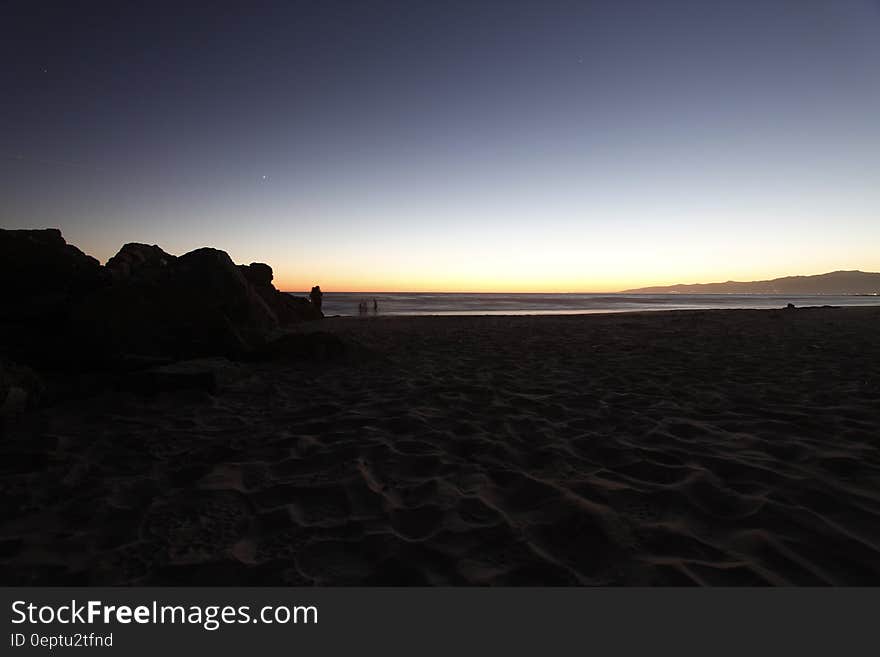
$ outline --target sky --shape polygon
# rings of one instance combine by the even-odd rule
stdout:
[[[442,291],[603,292],[647,285],[757,279],[848,269],[880,271],[880,0],[631,1],[335,1],[170,3],[0,1],[0,228],[60,227],[67,240],[105,262],[124,242],[156,243],[175,255],[206,245],[226,250],[237,263],[268,262],[280,289],[302,292],[319,283],[327,291]]]

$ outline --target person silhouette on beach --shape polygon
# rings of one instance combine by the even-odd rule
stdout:
[[[374,314],[377,314],[378,312],[378,303],[376,298],[373,298],[373,310]]]
[[[319,285],[315,285],[311,290],[309,297],[311,302],[315,307],[319,311],[321,311],[323,294],[321,290]]]

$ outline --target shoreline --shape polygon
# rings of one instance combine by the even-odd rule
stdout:
[[[810,311],[830,309],[845,311],[880,310],[880,301],[876,305],[870,304],[847,306],[824,305],[804,306],[797,306],[791,309],[784,307],[686,308],[644,308],[629,310],[620,309],[606,310],[583,310],[548,312],[515,312],[501,311],[485,313],[460,312],[422,313],[371,313],[361,316],[353,314],[347,315],[340,314],[325,315],[324,321],[352,320],[365,321],[380,319],[466,318],[517,318],[521,317],[544,318],[581,317],[615,315],[625,316],[652,315],[667,313],[718,313],[741,312],[777,312]],[[322,330],[322,324],[302,324],[295,329]]]
[[[567,315],[676,310],[690,310],[779,309],[791,304],[798,308],[827,307],[880,307],[880,298],[873,295],[817,295],[809,296],[777,295],[688,295],[591,295],[573,294],[569,295],[509,294],[486,295],[482,294],[464,295],[449,294],[437,295],[410,295],[399,293],[373,297],[379,300],[378,314],[369,305],[372,297],[328,292],[324,310],[327,316],[361,317],[378,315],[395,316],[472,316]],[[366,313],[356,312],[355,307],[366,298],[370,308]]]

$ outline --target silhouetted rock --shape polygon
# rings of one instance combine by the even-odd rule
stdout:
[[[134,275],[144,276],[153,275],[158,275],[167,267],[171,266],[176,261],[176,257],[168,254],[156,245],[149,245],[137,243],[126,243],[118,253],[107,262],[106,267],[114,280],[125,280]]]
[[[276,292],[273,307],[280,321],[283,326],[288,326],[299,322],[317,320],[323,318],[323,313],[307,299],[302,297],[297,297],[287,293],[280,292]]]
[[[244,277],[253,288],[273,311],[278,292],[272,284],[273,274],[271,267],[263,263],[252,263],[249,265],[239,265],[238,267]]]
[[[71,349],[65,340],[72,311],[87,295],[104,286],[107,281],[106,273],[97,260],[68,244],[57,229],[33,230],[0,230],[0,283],[3,289],[3,302],[0,306],[0,354],[11,360],[34,365],[63,360]]]
[[[75,329],[79,339],[106,354],[168,355],[178,358],[212,355],[239,356],[264,343],[278,326],[278,319],[225,252],[210,248],[201,248],[181,256],[158,272],[154,270],[143,276],[133,271],[124,284],[114,285],[90,296],[75,312]]]
[[[37,367],[41,371],[126,371],[149,368],[151,363],[207,356],[245,357],[278,335],[280,327],[323,316],[307,299],[281,293],[272,286],[272,268],[261,263],[238,267],[224,251],[203,247],[176,258],[155,245],[127,243],[102,267],[98,261],[66,243],[58,229],[41,230],[0,230],[0,270],[6,298],[0,308],[0,356]],[[21,394],[5,391],[0,404],[20,405]]]
[[[322,304],[323,294],[320,288],[320,286],[316,285],[311,290],[309,298],[311,302],[320,313],[322,308]]]
[[[4,303],[0,305],[0,320],[27,321],[37,318],[63,317],[69,310],[75,299],[101,286],[106,278],[99,262],[66,242],[58,229],[31,230],[10,230],[0,229],[0,277],[4,292]]]
[[[282,326],[289,326],[300,322],[321,319],[323,315],[318,307],[314,306],[309,300],[278,291],[272,284],[273,274],[271,267],[263,263],[252,263],[248,266],[240,265],[239,268],[245,277],[275,314]]]
[[[257,287],[269,287],[275,289],[272,285],[273,275],[273,271],[271,267],[264,263],[258,263],[254,262],[249,265],[240,265],[239,267],[248,282]]]

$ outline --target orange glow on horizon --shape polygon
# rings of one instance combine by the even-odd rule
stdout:
[[[390,280],[318,277],[313,281],[305,281],[277,276],[273,282],[277,289],[287,292],[307,294],[313,285],[320,285],[323,292],[368,293],[429,293],[490,294],[495,293],[570,294],[605,294],[620,293],[630,289],[688,284],[722,283],[729,281],[747,282],[769,280],[791,276],[823,274],[831,271],[856,269],[850,266],[800,272],[774,272],[752,275],[728,275],[693,277],[660,276],[627,280],[584,279],[563,281],[548,280],[530,284],[523,280],[467,280],[452,278],[437,280],[420,280],[412,278]],[[879,267],[863,269],[860,271],[879,271]]]
[[[867,239],[856,248],[846,243],[826,240],[824,251],[797,248],[781,249],[773,243],[681,240],[671,244],[630,240],[623,249],[616,240],[563,240],[557,243],[535,243],[530,250],[517,245],[486,241],[458,244],[446,250],[425,242],[394,248],[365,247],[342,244],[307,250],[286,244],[283,239],[272,243],[217,244],[236,263],[264,262],[272,267],[276,289],[306,296],[314,284],[329,292],[372,293],[408,292],[419,293],[619,293],[629,289],[671,285],[770,280],[790,276],[822,274],[839,270],[880,271],[880,257]],[[160,245],[171,254],[184,254],[205,241],[196,236],[192,241]],[[114,245],[102,245],[97,251],[103,263],[118,250]],[[78,244],[75,234],[68,243]]]
[[[266,253],[266,261],[274,268],[276,288],[287,291],[308,290],[317,283],[324,291],[367,292],[548,293],[614,293],[632,289],[668,285],[770,280],[789,276],[814,275],[840,270],[880,271],[880,257],[867,241],[858,247],[826,240],[823,249],[805,249],[801,243],[782,249],[772,242],[681,239],[669,244],[631,239],[623,249],[617,240],[596,238],[532,244],[532,248],[486,240],[444,248],[424,243],[394,250],[335,248],[318,253],[300,253],[292,267],[286,253]]]

